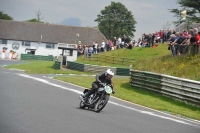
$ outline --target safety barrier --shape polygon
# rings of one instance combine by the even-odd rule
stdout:
[[[123,75],[121,76],[125,75],[123,76],[129,76],[130,74],[130,69],[128,68],[116,68],[116,75]]]
[[[79,63],[75,62],[67,61],[67,68],[75,70],[84,71],[84,64]]]
[[[25,54],[21,54],[21,60],[40,60],[53,61],[54,60],[53,56],[45,56],[39,55]]]
[[[97,73],[100,72],[105,71],[109,68],[113,70],[116,75],[129,76],[130,76],[130,69],[126,68],[108,67],[110,66],[101,66],[88,64],[84,64],[75,62],[67,61],[67,68],[70,69],[82,71],[93,72]]]
[[[180,78],[175,77],[161,74],[157,74],[149,72],[145,72],[132,70],[130,72],[130,85],[132,86],[141,88],[153,91],[179,100],[183,101],[187,103],[191,103],[195,105],[200,106],[200,82],[197,81]]]
[[[55,61],[54,66],[55,69],[60,69],[61,62]]]
[[[190,44],[187,52],[189,56],[190,55],[193,56],[199,54],[200,54],[200,46],[197,44]]]

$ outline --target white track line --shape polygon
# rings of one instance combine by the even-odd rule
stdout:
[[[173,121],[184,124],[194,126],[199,126],[197,125],[196,125],[185,122],[186,120],[184,119],[185,121],[179,120],[172,118],[160,115],[158,115],[154,113],[147,111],[139,110],[131,107],[125,106],[121,104],[116,103],[111,101],[108,102],[110,103],[117,106],[132,110],[140,113],[147,114],[153,116],[154,116],[165,119]],[[79,90],[72,89],[59,85],[52,83],[49,82],[49,81],[39,78],[33,77],[28,75],[22,74],[17,74],[20,76],[27,78],[33,79],[40,82],[53,86],[59,88],[70,91],[80,94],[82,94],[82,91],[77,91]]]

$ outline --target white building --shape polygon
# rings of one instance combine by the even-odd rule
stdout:
[[[62,54],[62,50],[57,48],[61,45],[63,46],[61,47],[75,48],[73,49],[77,48],[76,44],[74,43],[81,42],[83,46],[84,45],[92,45],[92,42],[96,41],[101,42],[101,40],[105,40],[106,39],[103,35],[98,29],[86,27],[77,27],[58,25],[40,23],[24,22],[15,21],[9,20],[0,20],[0,55],[1,53],[0,59],[2,56],[3,47],[7,49],[5,53],[5,58],[9,58],[9,55],[11,50],[15,52],[14,57],[15,58],[20,59],[20,55],[23,54],[31,54],[48,56],[49,55],[58,56]],[[69,50],[65,50],[64,54],[69,54],[70,52]],[[74,51],[73,56],[77,56],[77,52]],[[68,58],[69,60],[74,61],[75,58],[72,59]]]

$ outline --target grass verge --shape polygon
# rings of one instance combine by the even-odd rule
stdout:
[[[27,63],[25,64],[20,64],[5,66],[5,68],[10,68],[8,69],[13,68],[23,70],[25,70],[26,73],[33,74],[85,74],[85,72],[84,72],[73,70],[68,69],[64,70],[58,70],[54,69],[54,61],[27,61]]]
[[[169,75],[177,77],[183,78],[200,81],[200,55],[193,56],[189,56],[185,55],[173,57],[171,54],[171,51],[167,49],[167,44],[159,44],[158,47],[154,48],[144,48],[138,47],[131,49],[133,50],[121,49],[108,52],[100,53],[99,53],[98,57],[105,56],[112,56],[116,57],[131,58],[135,60],[127,66],[120,64],[112,64],[112,61],[108,62],[104,62],[100,60],[98,61],[93,61],[89,59],[91,58],[84,58],[84,56],[80,56],[77,61],[77,62],[89,64],[100,65],[118,67],[125,67],[129,68],[130,64],[134,70],[146,71],[163,74]],[[97,55],[92,55],[95,56]]]
[[[192,106],[176,100],[166,97],[164,97],[158,94],[151,92],[147,90],[140,89],[132,87],[129,84],[129,78],[113,78],[113,81],[115,85],[116,93],[114,96],[124,100],[129,101],[133,103],[139,104],[147,107],[165,112],[167,112],[171,114],[183,117],[190,118],[198,120],[200,120],[200,108]],[[55,77],[56,79],[71,83],[88,88],[91,88],[91,83],[95,80],[94,77],[84,77],[84,83],[83,81],[83,77],[77,76],[73,76],[75,77]]]

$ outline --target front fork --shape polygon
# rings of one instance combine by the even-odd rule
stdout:
[[[103,99],[106,94],[105,92],[103,93],[102,93],[99,100],[102,101],[100,100],[104,100]]]

